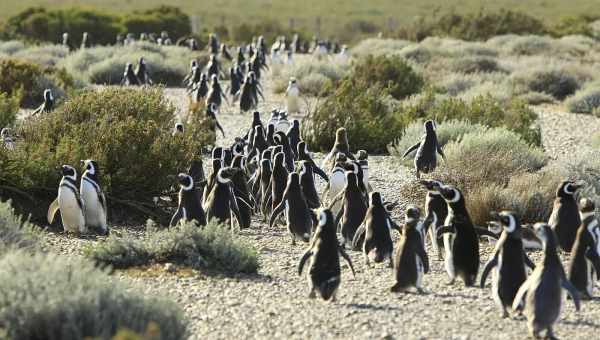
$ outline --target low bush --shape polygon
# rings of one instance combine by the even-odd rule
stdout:
[[[574,96],[567,99],[566,104],[567,107],[570,112],[578,113],[595,114],[597,115],[600,114],[599,107],[600,109],[600,88],[590,88],[576,93]]]
[[[95,159],[101,167],[101,180],[110,205],[117,209],[109,209],[116,219],[118,212],[125,208],[129,210],[127,217],[134,217],[136,212],[157,218],[165,218],[166,214],[153,203],[153,197],[159,197],[170,191],[174,183],[168,176],[175,175],[185,169],[198,154],[202,147],[213,143],[215,134],[210,127],[211,123],[204,118],[194,118],[187,124],[185,134],[175,138],[171,135],[175,120],[175,109],[164,97],[162,88],[110,88],[97,91],[93,90],[85,91],[67,101],[55,111],[47,113],[36,119],[27,119],[21,123],[17,132],[21,137],[17,149],[12,152],[0,152],[0,184],[17,188],[35,197],[35,201],[27,200],[23,202],[23,195],[0,191],[2,197],[6,194],[32,211],[34,218],[42,218],[49,203],[54,199],[60,176],[54,169],[63,164],[78,165],[81,159]]]
[[[463,58],[455,59],[451,66],[454,72],[470,74],[468,73],[477,73],[502,72],[503,70],[498,64],[497,60],[494,58],[482,56],[475,56]]]
[[[33,225],[16,214],[10,203],[0,201],[0,257],[9,250],[22,249],[26,249],[33,250],[37,248],[40,237],[39,230]]]
[[[60,45],[42,45],[40,46],[36,46],[23,49],[17,52],[12,55],[13,58],[23,59],[40,65],[47,66],[54,66],[57,64],[69,54],[69,51],[67,47]]]
[[[143,11],[137,11],[126,15],[122,18],[121,23],[127,33],[132,33],[138,35],[142,33],[159,33],[163,31],[167,31],[173,41],[181,37],[189,35],[191,32],[190,20],[189,16],[177,7],[163,5],[159,7]]]
[[[333,61],[323,60],[319,60],[315,58],[306,58],[295,61],[293,65],[271,65],[272,69],[273,89],[275,93],[281,93],[285,92],[290,78],[293,77],[298,81],[301,95],[306,96],[324,96],[330,94],[329,91],[347,74],[350,67],[349,62],[339,60]]]
[[[6,93],[0,92],[0,129],[8,126],[12,126],[15,122],[17,117],[17,113],[19,108],[21,93],[16,93],[15,95],[11,96]]]
[[[398,53],[403,48],[412,44],[411,42],[406,40],[390,39],[369,38],[359,41],[355,46],[351,48],[351,54],[360,57],[365,57],[369,55],[377,56],[382,55],[390,55]]]
[[[516,86],[524,89],[523,92],[530,91],[544,93],[550,95],[559,100],[561,100],[568,96],[573,94],[580,88],[581,84],[578,78],[573,74],[564,69],[558,68],[552,68],[542,67],[536,69],[527,71],[513,75],[512,81]]]
[[[122,283],[110,278],[105,271],[99,269],[91,262],[78,257],[67,257],[39,254],[32,256],[18,252],[12,252],[0,259],[0,279],[2,283],[2,292],[0,300],[0,328],[4,329],[8,338],[17,340],[24,339],[61,339],[65,340],[91,338],[109,339],[121,329],[128,329],[142,334],[151,326],[156,328],[156,339],[183,339],[189,336],[187,322],[181,309],[174,303],[161,298],[146,296],[142,293],[129,289]]]
[[[158,230],[151,223],[143,240],[136,240],[130,237],[123,237],[111,236],[105,241],[86,248],[84,252],[90,258],[102,265],[109,265],[116,268],[125,268],[156,263],[164,263],[168,262],[190,267],[196,269],[206,269],[213,270],[227,274],[248,273],[256,273],[259,266],[257,252],[238,237],[232,235],[227,227],[211,222],[206,226],[200,227],[190,222],[169,229]]]
[[[11,40],[9,41],[0,41],[0,54],[11,55],[16,53],[26,48],[24,42],[17,40]]]
[[[597,202],[600,202],[600,150],[594,149],[574,154],[571,158],[560,161],[558,165],[559,172],[563,177],[584,182],[584,186],[579,192],[580,196],[587,197]],[[596,206],[597,211],[600,211],[600,207]]]
[[[381,56],[375,57],[369,55],[356,63],[350,76],[350,79],[355,82],[364,82],[368,84],[375,84],[387,90],[391,96],[397,99],[401,99],[420,92],[425,83],[423,77],[415,72],[409,64],[404,59],[397,56],[387,57],[389,56]]]

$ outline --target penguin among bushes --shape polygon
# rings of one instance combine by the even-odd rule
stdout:
[[[49,224],[53,223],[56,213],[60,211],[64,231],[76,234],[85,234],[87,231],[85,223],[84,208],[84,204],[77,188],[77,172],[72,166],[66,165],[61,166],[62,178],[58,188],[58,196],[51,204],[48,210],[47,219]]]
[[[435,128],[435,124],[433,120],[429,120],[424,123],[425,133],[420,141],[405,151],[402,158],[404,158],[417,149],[417,153],[414,161],[417,179],[420,179],[420,173],[424,173],[426,174],[434,171],[437,166],[437,152],[445,159],[444,154],[439,144]]]

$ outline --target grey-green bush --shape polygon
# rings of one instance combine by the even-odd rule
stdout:
[[[35,46],[26,48],[18,51],[11,56],[15,58],[24,59],[37,64],[45,66],[55,66],[70,53],[67,47],[60,45],[42,45],[40,46]]]
[[[33,225],[16,214],[10,203],[0,201],[0,257],[7,251],[11,249],[29,249],[31,250],[36,248],[40,239],[40,235],[39,230]]]
[[[0,129],[9,126],[13,125],[16,120],[18,109],[19,111],[20,95],[18,94],[11,96],[7,93],[0,92]]]
[[[284,93],[292,76],[297,80],[301,95],[306,96],[320,96],[325,95],[328,90],[347,74],[351,64],[347,61],[337,60],[320,60],[310,56],[308,57],[298,57],[292,65],[271,65],[273,78],[273,89],[275,93]]]
[[[126,328],[140,333],[145,331],[151,323],[159,329],[159,339],[185,339],[188,335],[187,324],[182,311],[176,304],[157,297],[149,297],[130,289],[123,284],[109,277],[105,271],[99,269],[90,261],[77,257],[67,257],[49,254],[37,254],[33,256],[20,252],[11,252],[0,259],[0,281],[3,285],[0,289],[0,329],[4,329],[8,338],[15,340],[36,339],[61,340],[77,340],[87,338],[109,339],[121,329]]]
[[[143,240],[136,240],[128,236],[124,237],[110,236],[107,240],[88,247],[84,251],[87,256],[102,265],[110,265],[117,268],[125,268],[153,263],[162,263],[169,262],[198,269],[207,269],[227,274],[248,273],[256,273],[259,266],[257,252],[238,237],[232,235],[230,229],[211,221],[207,226],[200,227],[190,222],[169,229],[161,230],[156,229],[153,224],[149,224],[147,232]]]
[[[483,56],[472,56],[463,58],[455,59],[451,66],[453,71],[461,73],[476,73],[480,72],[485,73],[496,72],[500,72],[504,71],[498,64],[497,60],[495,58]]]
[[[574,96],[567,99],[566,104],[567,107],[570,112],[578,113],[597,114],[600,107],[600,88],[590,88],[576,93]]]
[[[513,80],[516,86],[524,87],[524,92],[530,91],[544,93],[552,96],[557,99],[561,100],[568,96],[573,94],[580,88],[581,84],[577,77],[566,70],[561,68],[541,67],[536,69],[513,75]]]

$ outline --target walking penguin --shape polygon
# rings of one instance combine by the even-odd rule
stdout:
[[[437,138],[434,121],[429,120],[424,123],[425,133],[420,141],[405,151],[403,158],[407,156],[413,151],[417,150],[416,156],[414,161],[417,179],[419,179],[421,172],[426,174],[434,171],[437,166],[437,152],[445,159],[443,152]]]

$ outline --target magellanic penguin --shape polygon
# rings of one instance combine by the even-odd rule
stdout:
[[[301,189],[300,180],[300,176],[296,173],[289,173],[286,188],[280,203],[272,212],[269,222],[271,228],[278,215],[284,212],[287,228],[291,235],[292,239],[292,245],[294,245],[297,237],[306,242],[310,241],[310,234],[313,227],[313,222],[312,211],[308,206]]]
[[[301,140],[300,133],[300,124],[299,120],[293,118],[291,127],[287,130],[286,135],[288,137],[289,143],[290,146],[295,159],[297,159],[297,157],[296,153],[298,148],[298,144],[299,144]]]
[[[525,253],[521,237],[521,226],[517,217],[513,212],[507,211],[503,211],[499,213],[492,213],[492,218],[499,221],[502,226],[503,230],[499,240],[496,243],[493,255],[484,267],[481,277],[480,285],[483,289],[488,274],[492,271],[492,295],[495,302],[501,309],[503,318],[508,317],[508,313],[507,308],[510,309],[518,290],[527,278],[526,265],[534,270],[535,266]]]
[[[140,85],[140,82],[136,75],[132,65],[131,63],[127,63],[125,67],[125,69],[122,80],[121,81],[121,85],[130,86],[135,86]]]
[[[313,167],[306,161],[299,161],[299,170],[300,180],[302,191],[310,209],[315,209],[319,208],[321,204],[317,190],[315,185],[314,178]]]
[[[335,164],[331,171],[329,175],[329,180],[327,183],[325,190],[326,197],[329,201],[333,201],[345,187],[346,183],[346,177],[345,175],[347,163],[347,158],[343,153],[339,153],[336,157]],[[339,203],[338,205],[334,205],[331,209],[336,212],[339,210]]]
[[[424,123],[425,130],[425,134],[419,142],[408,149],[407,149],[403,155],[403,159],[416,149],[417,151],[414,161],[417,179],[419,179],[421,172],[426,174],[434,171],[437,166],[437,152],[445,159],[445,157],[438,141],[435,129],[435,123],[431,120],[429,120]]]
[[[557,190],[552,213],[549,219],[548,223],[555,233],[556,233],[558,244],[563,251],[570,252],[576,237],[577,230],[581,224],[581,220],[576,200],[574,195],[581,185],[572,181],[564,181],[559,186]]]
[[[414,206],[409,206],[406,211],[405,223],[394,257],[393,266],[394,264],[394,274],[396,282],[391,288],[391,292],[404,292],[409,288],[414,287],[418,293],[423,293],[422,287],[423,275],[429,272],[429,262],[422,237],[424,233],[425,224],[420,219],[420,212],[418,208]]]
[[[358,165],[359,165],[362,172],[362,179],[365,189],[366,187],[367,192],[371,192],[373,190],[372,189],[369,183],[369,171],[368,154],[366,150],[359,150],[356,156]]]
[[[42,113],[48,113],[53,111],[54,107],[54,98],[51,89],[45,89],[43,94],[44,100],[42,104],[32,112],[32,115],[36,115]]]
[[[191,89],[191,97],[193,102],[199,104],[201,103],[204,104],[209,91],[209,87],[208,80],[206,74],[200,74],[200,78],[199,81],[193,83]]]
[[[274,139],[277,144],[278,145],[282,146],[282,151],[285,156],[285,163],[286,169],[290,172],[294,170],[294,152],[291,147],[290,142],[286,134],[280,131],[279,131],[274,134]]]
[[[584,198],[580,200],[580,210],[582,223],[578,230],[575,242],[572,249],[570,262],[568,266],[568,279],[576,288],[584,299],[591,299],[593,296],[594,274],[600,278],[600,227],[598,220],[595,216],[595,205],[592,200]]]
[[[350,258],[345,252],[343,248],[338,244],[336,232],[336,227],[334,223],[334,217],[331,211],[327,209],[324,209],[319,212],[319,217],[318,226],[314,235],[311,240],[309,247],[302,257],[299,263],[298,270],[299,275],[302,275],[303,268],[307,260],[310,258],[309,271],[310,289],[309,298],[316,298],[316,291],[325,300],[335,301],[337,291],[341,282],[341,269],[339,256],[341,254],[348,263],[352,271],[353,275],[355,275],[354,267]]]
[[[141,85],[152,85],[152,81],[149,74],[147,65],[146,64],[144,57],[140,57],[138,64],[135,71],[136,76],[139,81]]]
[[[391,219],[385,207],[384,207],[382,198],[380,192],[371,192],[369,199],[369,206],[365,215],[363,225],[365,230],[360,229],[356,232],[352,241],[353,249],[362,251],[366,264],[369,265],[371,261],[379,263],[389,259],[391,268],[392,262],[393,244],[390,231],[392,229],[401,230]]]
[[[271,184],[272,170],[271,163],[270,159],[261,159],[260,166],[260,179],[259,177],[260,184],[260,191],[261,211],[265,220],[269,217],[271,211],[272,203],[271,205],[272,196],[271,198],[272,193]]]
[[[222,89],[218,80],[217,76],[213,74],[211,77],[211,81],[210,88],[207,95],[206,100],[206,106],[208,107],[213,103],[216,108],[215,114],[217,113],[222,104],[223,100],[227,101],[225,93]]]
[[[219,170],[223,167],[223,163],[221,159],[219,153],[218,158],[213,158],[211,164],[212,164],[211,171],[207,179],[206,180],[206,184],[203,193],[202,206],[205,207],[207,203],[209,194],[210,194],[216,182],[217,175]],[[213,157],[214,155],[216,150],[213,150]]]
[[[275,124],[275,131],[277,132],[281,132],[285,133],[290,129],[291,125],[290,121],[287,118],[287,112],[285,111],[279,111],[278,118]]]
[[[435,254],[439,261],[443,259],[441,248],[443,244],[436,234],[436,230],[443,225],[448,213],[448,206],[438,189],[443,185],[441,182],[433,180],[420,180],[419,183],[425,187],[427,191],[425,202],[425,206],[426,220],[431,221],[430,225],[426,225],[426,230],[429,235],[430,241]]]
[[[215,183],[211,191],[208,196],[206,204],[204,207],[206,214],[207,221],[215,220],[220,223],[225,223],[229,222],[233,231],[234,218],[238,221],[240,221],[240,215],[233,187],[232,179],[239,170],[228,167],[224,167],[219,170],[217,174]]]
[[[181,173],[177,176],[180,188],[178,199],[178,207],[170,222],[171,227],[176,226],[181,221],[194,221],[201,226],[206,225],[206,218],[205,213],[202,207],[201,194],[198,190],[195,190],[195,186],[194,179],[189,174]]]
[[[82,176],[80,186],[80,195],[83,202],[86,227],[102,235],[107,235],[109,231],[107,224],[107,202],[104,194],[100,186],[100,169],[98,163],[93,160],[82,160],[85,170]]]
[[[524,299],[524,306],[523,313],[527,317],[530,336],[537,339],[542,331],[546,330],[546,338],[551,339],[555,339],[553,329],[554,323],[558,320],[563,299],[562,289],[566,289],[574,302],[577,312],[580,308],[580,299],[577,290],[567,278],[556,250],[557,244],[554,233],[549,225],[542,223],[537,223],[534,227],[538,236],[542,241],[544,245],[544,256],[542,261],[519,289],[513,302],[513,309],[517,310],[521,308]]]
[[[233,102],[235,102],[236,98],[236,94],[240,91],[242,84],[243,81],[238,70],[239,66],[231,66],[229,72],[229,78],[230,82],[229,87],[227,92],[231,97]]]
[[[232,182],[236,201],[239,211],[240,218],[239,221],[240,229],[245,229],[250,228],[252,213],[254,209],[254,203],[252,199],[248,185],[248,178],[245,172],[245,157],[238,155],[233,158],[232,167],[237,170],[232,178]]]
[[[206,67],[206,72],[211,79],[214,76],[218,78],[221,76],[220,65],[216,57],[216,54],[211,54],[209,58],[209,60]]]
[[[271,212],[282,202],[285,189],[287,184],[287,180],[289,172],[285,166],[284,161],[285,155],[281,152],[276,154],[273,162],[272,169],[270,185],[271,187]]]
[[[359,188],[357,176],[354,172],[348,171],[345,173],[346,179],[346,185],[343,191],[338,194],[330,204],[330,210],[338,201],[342,201],[341,206],[336,218],[336,225],[339,220],[340,225],[340,229],[343,241],[343,245],[350,245],[359,226],[364,222],[368,207],[363,195]]]
[[[286,111],[289,113],[300,113],[300,104],[299,106],[300,97],[299,99],[300,91],[296,79],[292,77],[289,81],[289,83],[285,93],[286,101]]]
[[[87,233],[84,212],[84,204],[77,188],[77,174],[75,168],[68,165],[63,165],[61,169],[63,176],[58,189],[58,196],[51,204],[48,211],[47,218],[49,224],[53,223],[56,213],[60,210],[63,228],[65,232],[80,234]]]
[[[339,152],[346,156],[347,159],[355,160],[355,158],[350,151],[349,143],[348,142],[347,133],[345,128],[339,128],[336,132],[336,137],[335,142],[332,149],[322,162],[322,168],[326,171],[331,171],[336,163],[336,159]]]
[[[15,148],[15,144],[13,139],[11,135],[10,134],[10,129],[8,128],[2,128],[1,132],[0,133],[0,141],[2,142],[2,146],[7,149],[10,150],[14,150]]]
[[[297,146],[297,150],[296,153],[298,161],[306,161],[308,165],[312,167],[312,172],[320,177],[326,182],[330,181],[327,175],[321,168],[319,168],[316,164],[309,153],[307,145],[305,141],[300,141]]]

